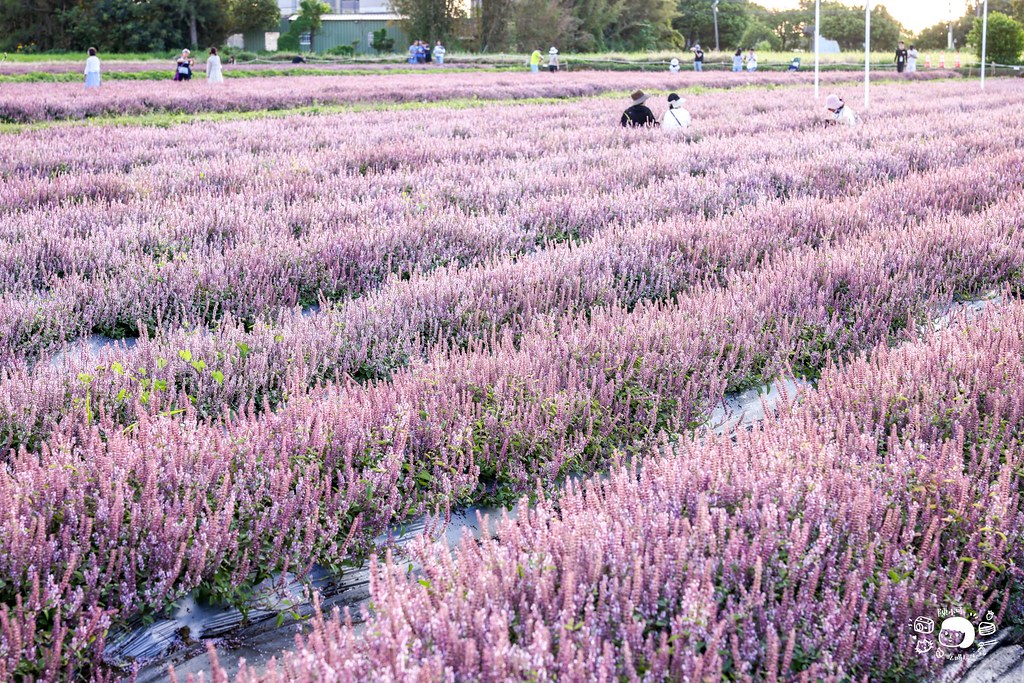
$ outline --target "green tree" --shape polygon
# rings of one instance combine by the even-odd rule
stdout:
[[[373,38],[371,47],[376,51],[378,55],[392,52],[394,47],[395,41],[393,37],[387,36],[387,28],[381,28],[372,32]]]
[[[779,42],[779,50],[790,51],[805,46],[808,42],[804,29],[813,22],[813,13],[798,9],[796,10],[785,10],[770,13],[768,19],[761,21],[771,27]]]
[[[1014,19],[1000,12],[990,12],[988,17],[986,63],[1017,64],[1024,47],[1024,27]],[[982,19],[976,18],[972,29],[967,39],[968,43],[973,47],[975,55],[980,58],[982,49]]]
[[[559,4],[567,4],[571,9],[571,24],[568,28],[572,34],[565,43],[578,51],[602,51],[607,49],[606,36],[609,27],[616,23],[623,11],[627,0],[570,0]]]
[[[687,46],[699,43],[706,49],[714,48],[714,14],[712,8],[713,0],[679,0],[677,7],[677,14],[673,21],[673,26],[683,38]],[[719,44],[724,49],[738,45],[750,19],[750,4],[744,0],[720,0],[718,10]]]
[[[676,14],[676,0],[631,0],[623,6],[616,20],[606,28],[604,37],[607,44],[617,49],[630,50],[653,50],[660,46],[681,42],[681,36],[672,28],[672,21]]]
[[[308,32],[310,36],[310,51],[315,53],[315,35],[322,29],[322,15],[330,12],[330,6],[321,0],[301,0],[299,8],[299,13],[295,23],[299,32]]]
[[[531,52],[536,49],[546,51],[549,46],[561,46],[563,52],[577,48],[573,40],[575,23],[571,11],[559,0],[519,0],[514,6],[511,38],[514,45],[521,52]]]
[[[782,41],[773,29],[767,25],[756,19],[752,19],[748,24],[746,29],[740,39],[739,46],[743,48],[750,48],[758,46],[761,42],[767,42],[772,50],[778,50],[782,49]]]
[[[232,0],[229,4],[229,14],[231,30],[234,33],[242,33],[274,30],[280,25],[281,13],[275,0]]]
[[[865,14],[863,9],[851,8],[836,2],[822,2],[820,33],[823,37],[837,41],[843,50],[855,50],[864,48]],[[902,27],[888,12],[884,6],[879,5],[871,11],[871,37],[872,49],[881,50],[890,48],[895,49],[901,35],[905,35],[906,31]]]
[[[391,0],[391,8],[402,17],[401,22],[406,33],[411,39],[432,41],[439,39],[446,43],[457,37],[458,23],[465,18],[464,4],[459,0]]]
[[[478,23],[477,28],[479,49],[483,52],[501,52],[509,49],[512,39],[513,17],[515,13],[515,3],[511,0],[481,0],[479,13],[477,17]]]
[[[941,22],[925,29],[916,37],[916,47],[926,50],[946,50],[948,43],[949,22]],[[952,22],[954,47],[958,49],[964,47],[967,43],[967,37],[974,23],[974,14],[968,14]]]

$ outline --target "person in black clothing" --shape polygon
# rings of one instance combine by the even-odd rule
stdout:
[[[908,52],[905,48],[905,44],[901,41],[898,45],[895,58],[898,73],[903,73],[907,64]]]
[[[694,66],[696,72],[703,72],[703,64],[705,55],[699,44],[695,44],[691,50],[694,54]]]
[[[632,105],[624,111],[620,120],[621,127],[629,127],[659,126],[659,124],[652,111],[644,104],[649,96],[639,90],[632,93]]]

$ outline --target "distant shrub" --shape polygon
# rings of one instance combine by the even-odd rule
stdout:
[[[986,61],[990,63],[1017,64],[1021,54],[1024,50],[1024,27],[1018,22],[1006,15],[998,12],[990,12],[988,20]],[[976,57],[981,57],[982,41],[982,18],[977,18],[968,37],[968,43],[973,46]]]
[[[348,57],[354,56],[355,52],[355,45],[338,45],[326,51],[328,55]]]

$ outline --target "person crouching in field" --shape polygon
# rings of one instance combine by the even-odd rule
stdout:
[[[624,127],[641,127],[658,126],[657,120],[653,113],[645,104],[649,96],[639,90],[631,94],[632,102],[631,106],[624,111],[620,120],[620,125]]]
[[[101,83],[101,65],[98,57],[96,48],[90,46],[84,70],[86,88],[99,88]]]
[[[678,94],[672,93],[668,97],[669,108],[663,117],[661,123],[662,130],[687,130],[691,124],[691,116],[689,112],[682,108],[683,101]]]
[[[826,99],[825,106],[831,114],[831,118],[826,119],[826,125],[843,125],[853,127],[857,125],[857,118],[854,112],[850,108],[846,106],[844,101],[835,94],[831,94]]]

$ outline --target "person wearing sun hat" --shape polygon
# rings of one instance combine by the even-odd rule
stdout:
[[[661,123],[661,127],[666,130],[686,130],[691,125],[691,115],[687,110],[682,108],[684,100],[676,93],[671,93],[668,97],[669,108],[663,117]]]
[[[830,94],[826,99],[825,106],[831,114],[833,118],[828,119],[826,123],[845,125],[853,128],[857,123],[857,118],[855,114],[838,95]]]
[[[191,56],[190,50],[186,48],[182,50],[181,55],[176,59],[176,64],[174,81],[190,81],[192,77],[192,71],[195,61]]]
[[[631,106],[624,111],[620,120],[621,127],[635,127],[658,126],[657,120],[653,113],[645,104],[649,96],[639,89],[631,94],[632,102]]]
[[[552,46],[549,51],[549,65],[548,63],[549,72],[554,73],[558,71],[559,67],[559,59],[558,55],[559,53],[556,47]]]
[[[680,68],[680,63],[678,58],[672,58],[669,64],[669,70],[671,73],[675,73],[679,72]]]

